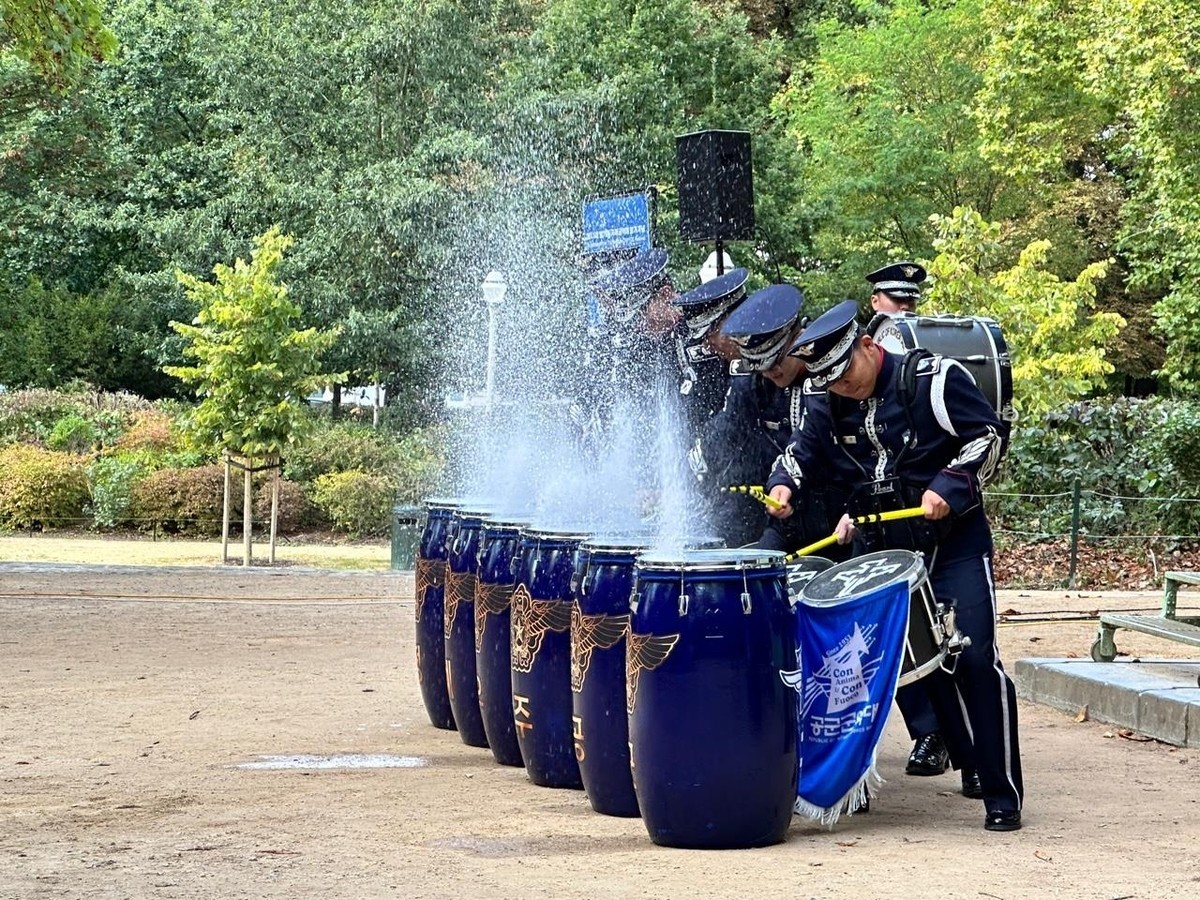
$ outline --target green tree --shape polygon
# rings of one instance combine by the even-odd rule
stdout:
[[[1003,257],[1000,224],[986,222],[975,210],[956,208],[951,216],[933,218],[935,257],[928,267],[933,283],[922,310],[992,317],[1002,324],[1011,355],[1015,406],[1022,415],[1035,418],[1099,389],[1114,368],[1106,358],[1106,350],[1125,323],[1117,313],[1092,311],[1097,284],[1105,275],[1106,263],[1095,263],[1085,268],[1074,281],[1063,281],[1044,267],[1049,249],[1047,241],[1035,241],[1022,250],[1014,266],[997,265]]]
[[[293,240],[274,227],[256,239],[250,264],[238,259],[232,268],[219,263],[214,269],[215,283],[205,282],[181,272],[177,275],[199,310],[193,324],[170,323],[185,341],[184,354],[197,362],[192,366],[167,366],[164,371],[194,387],[200,400],[188,423],[199,444],[225,453],[227,485],[231,457],[240,458],[245,480],[243,504],[245,564],[251,563],[252,470],[262,461],[272,470],[272,499],[270,561],[274,562],[280,459],[285,450],[296,445],[311,427],[304,399],[323,383],[345,377],[320,374],[320,358],[337,337],[335,331],[297,330],[301,309],[289,299],[287,287],[276,280],[276,271]],[[225,500],[223,547],[226,539],[230,507],[228,491]]]
[[[274,460],[305,435],[312,424],[305,407],[305,397],[331,379],[340,377],[321,373],[320,358],[336,338],[335,332],[296,328],[301,316],[300,308],[288,298],[288,288],[277,281],[276,272],[292,239],[275,228],[256,238],[250,264],[238,258],[232,268],[220,263],[214,268],[215,284],[179,272],[178,278],[200,310],[192,324],[170,323],[185,341],[185,355],[196,362],[191,366],[167,366],[164,371],[191,386],[201,400],[188,421],[198,444],[216,451],[226,451],[251,461]]]
[[[68,87],[88,64],[108,56],[116,48],[116,38],[104,23],[102,16],[103,3],[92,0],[3,0],[3,17],[0,29],[0,54],[13,54],[28,61],[34,71],[60,89]]]
[[[1195,199],[1195,185],[1200,182],[1200,82],[1194,52],[1195,37],[1200,33],[1200,9],[1188,0],[1168,0],[1153,4],[1124,0],[1103,0],[1090,4],[1074,4],[1061,0],[990,0],[988,21],[994,38],[986,58],[986,76],[975,114],[984,132],[986,153],[1009,172],[1037,177],[1046,185],[1067,177],[1083,183],[1117,182],[1125,195],[1112,246],[1128,273],[1127,292],[1144,303],[1153,303],[1156,327],[1167,339],[1166,351],[1152,354],[1169,385],[1191,394],[1200,389],[1200,326],[1194,313],[1200,302],[1200,214]]]

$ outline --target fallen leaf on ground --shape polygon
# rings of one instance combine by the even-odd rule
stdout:
[[[1149,742],[1154,740],[1154,738],[1139,733],[1129,729],[1122,729],[1118,731],[1118,736],[1124,739],[1136,742]]]

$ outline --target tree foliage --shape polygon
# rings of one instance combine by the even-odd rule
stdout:
[[[232,268],[220,263],[214,269],[215,283],[204,282],[181,272],[178,277],[199,309],[193,324],[172,323],[172,327],[185,339],[185,355],[196,361],[195,365],[166,367],[167,373],[194,387],[200,401],[191,418],[191,426],[200,444],[252,460],[275,459],[302,438],[311,421],[305,413],[304,398],[329,378],[320,374],[320,356],[335,340],[335,332],[296,328],[301,309],[288,298],[288,289],[274,277],[291,239],[273,228],[256,239],[250,264],[239,258]]]
[[[923,307],[950,313],[994,317],[1001,325],[1011,353],[1015,406],[1023,415],[1037,417],[1102,387],[1113,366],[1106,359],[1106,348],[1125,323],[1117,313],[1092,311],[1097,282],[1105,276],[1105,262],[1087,266],[1073,281],[1063,281],[1044,268],[1049,246],[1044,240],[1025,246],[1013,267],[998,267],[1001,226],[987,222],[974,210],[958,207],[950,217],[934,217],[936,255],[928,268],[934,284]]]
[[[105,24],[102,15],[103,4],[94,0],[3,0],[3,26],[0,30],[0,50],[27,60],[34,71],[59,89],[66,89],[89,63],[100,60],[112,53],[116,46],[116,38]]]

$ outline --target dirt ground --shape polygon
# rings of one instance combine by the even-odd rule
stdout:
[[[1024,830],[1009,835],[984,832],[981,804],[958,795],[956,775],[919,779],[902,775],[908,742],[898,721],[891,722],[880,759],[887,783],[869,814],[843,820],[831,832],[795,819],[785,844],[747,851],[685,851],[654,847],[640,821],[593,814],[581,792],[534,787],[521,770],[494,765],[489,754],[429,725],[420,701],[414,665],[412,578],[404,573],[120,568],[0,565],[0,898],[709,898],[1139,898],[1200,897],[1200,753],[1124,737],[1113,727],[1022,703],[1021,733],[1027,793]],[[1017,623],[1000,629],[1003,658],[1086,655],[1095,627],[1087,622]],[[1156,607],[1158,594],[1003,593],[1001,605],[1025,616]],[[237,768],[268,755],[395,754],[429,761],[425,768],[262,770]],[[1121,632],[1118,646],[1137,656],[1185,656],[1184,647]]]

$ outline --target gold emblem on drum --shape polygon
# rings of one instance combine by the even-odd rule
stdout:
[[[444,585],[446,566],[445,560],[429,559],[419,558],[416,563],[415,584],[416,618],[421,618],[427,590],[431,588],[439,588]]]
[[[547,632],[564,633],[569,631],[571,619],[571,604],[564,601],[534,600],[525,584],[519,584],[513,592],[511,601],[512,617],[511,661],[513,670],[524,673],[530,672]]]
[[[452,570],[447,570],[445,578],[444,636],[450,638],[458,606],[462,603],[472,603],[475,591],[476,575],[472,573],[457,573]]]
[[[574,692],[580,692],[595,649],[610,649],[625,636],[630,618],[628,614],[616,616],[604,615],[583,615],[579,603],[573,603],[571,610],[571,687]]]
[[[477,581],[475,587],[475,644],[477,652],[482,650],[483,634],[487,614],[501,614],[509,608],[515,585],[511,584],[485,584]]]
[[[663,664],[679,640],[680,634],[666,635],[640,634],[630,631],[628,635],[626,665],[627,712],[632,713],[635,708],[639,677],[642,670],[654,670]]]

